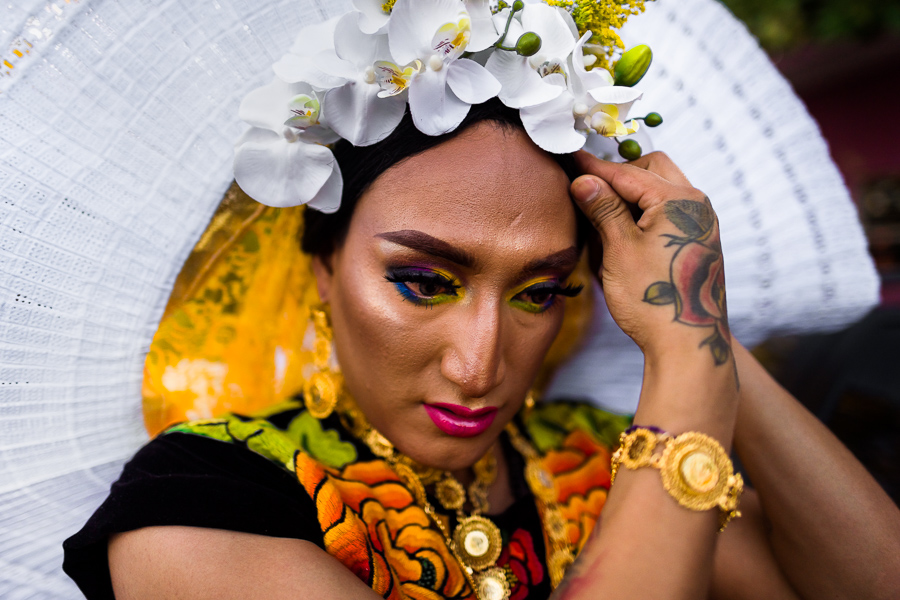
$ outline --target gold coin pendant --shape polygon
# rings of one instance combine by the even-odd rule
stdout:
[[[502,538],[499,528],[488,519],[480,516],[471,516],[460,521],[454,532],[454,541],[464,561],[477,571],[483,570],[495,563],[501,552]]]
[[[505,573],[502,569],[494,567],[476,575],[475,579],[476,585],[476,594],[479,600],[507,600],[511,594],[511,589]]]

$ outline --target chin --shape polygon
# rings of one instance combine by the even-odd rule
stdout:
[[[395,444],[401,452],[424,466],[449,471],[468,469],[487,453],[496,442],[507,421],[498,416],[492,426],[486,431],[476,436],[464,437],[447,435],[429,423],[427,429],[423,427],[420,431],[424,432],[414,439],[406,438],[406,444]]]

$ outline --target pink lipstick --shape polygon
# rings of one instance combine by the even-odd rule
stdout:
[[[484,432],[491,426],[497,413],[497,408],[489,407],[473,410],[461,405],[445,403],[435,403],[433,404],[425,404],[424,407],[428,415],[439,429],[446,434],[456,437],[474,437]]]

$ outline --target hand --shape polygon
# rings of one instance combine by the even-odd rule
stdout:
[[[654,152],[628,164],[607,163],[583,151],[576,154],[577,164],[584,174],[571,184],[571,195],[599,232],[603,253],[599,276],[609,310],[619,326],[647,353],[670,352],[687,344],[708,349],[716,366],[730,361],[731,353],[725,294],[724,270],[717,218],[707,197],[692,186],[683,174],[666,155]],[[638,207],[642,213],[636,222],[630,208]]]

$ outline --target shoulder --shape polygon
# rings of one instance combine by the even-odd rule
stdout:
[[[111,598],[106,541],[116,534],[152,527],[193,527],[303,540],[321,548],[324,544],[315,505],[291,468],[295,457],[308,448],[325,463],[349,452],[337,433],[301,417],[304,412],[298,403],[290,403],[254,417],[234,415],[176,425],[148,443],[125,466],[119,479],[112,485],[109,496],[80,531],[66,541],[64,569],[79,585],[89,598]]]

